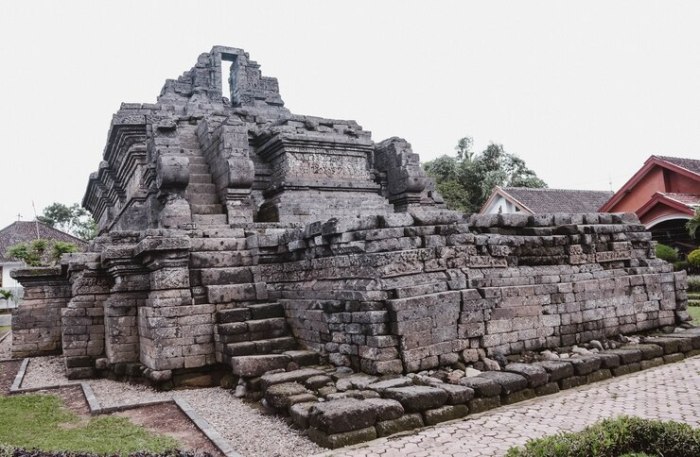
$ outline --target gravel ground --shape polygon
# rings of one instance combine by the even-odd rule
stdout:
[[[12,358],[11,356],[12,334],[10,333],[0,344],[0,360],[9,360]]]
[[[324,450],[288,426],[284,420],[278,417],[265,414],[233,396],[229,391],[219,388],[192,389],[167,392],[158,392],[147,386],[113,381],[105,379],[88,380],[100,404],[104,407],[170,399],[176,395],[186,400],[196,412],[228,440],[237,452],[248,457],[264,457],[301,456],[319,453]],[[26,374],[21,387],[39,387],[71,383],[63,373],[63,361],[62,357],[33,357],[28,365]]]

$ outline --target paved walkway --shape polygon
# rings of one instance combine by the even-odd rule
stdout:
[[[599,420],[620,415],[631,415],[647,418],[682,421],[694,426],[700,426],[700,369],[700,356],[677,363],[667,365],[622,377],[501,408],[450,423],[436,426],[411,435],[378,440],[323,455],[363,457],[377,456],[388,457],[450,456],[457,457],[502,456],[510,446],[521,445],[529,439],[558,433],[564,431],[577,431]]]

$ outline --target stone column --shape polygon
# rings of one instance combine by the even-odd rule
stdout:
[[[61,353],[61,309],[66,306],[71,296],[71,287],[60,266],[58,267],[42,267],[17,269],[11,272],[11,276],[19,282],[24,288],[24,297],[18,308],[13,310],[12,319],[13,336],[12,355],[16,358],[54,354]]]
[[[140,360],[147,368],[143,374],[155,382],[168,381],[172,376],[172,370],[201,367],[214,362],[214,347],[212,339],[214,320],[214,305],[194,305],[190,287],[189,274],[189,260],[190,238],[180,232],[145,238],[136,248],[136,254],[149,271],[149,283],[150,291],[144,305],[138,308],[138,316],[140,351]]]
[[[140,371],[139,331],[137,317],[139,307],[144,306],[147,298],[150,285],[148,271],[134,256],[134,245],[111,247],[102,252],[102,265],[111,278],[113,283],[109,297],[104,303],[105,339],[105,346],[106,362],[116,374],[139,375]]]
[[[95,375],[96,361],[103,357],[104,351],[104,318],[103,303],[107,297],[110,289],[110,280],[99,267],[100,255],[96,253],[71,254],[67,259],[67,273],[72,291],[72,297],[65,308],[61,310],[62,334],[62,343],[66,373],[69,379],[89,378]]]

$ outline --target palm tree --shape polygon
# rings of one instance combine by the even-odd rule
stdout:
[[[685,226],[689,233],[691,238],[695,239],[697,232],[700,227],[700,208],[695,209],[695,215],[690,219],[688,221]]]

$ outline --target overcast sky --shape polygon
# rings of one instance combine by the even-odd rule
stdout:
[[[552,188],[607,189],[620,187],[652,154],[700,158],[700,2],[694,1],[424,1],[145,1],[14,1],[3,2],[0,12],[0,87],[3,92],[0,114],[0,229],[18,218],[31,220],[33,200],[38,212],[54,201],[70,204],[81,201],[90,172],[98,169],[110,120],[121,102],[154,102],[166,78],[175,78],[194,64],[198,55],[217,44],[244,48],[268,76],[278,77],[285,105],[295,113],[356,120],[378,141],[391,136],[405,137],[424,161],[451,153],[460,136],[473,136],[478,150],[495,141],[524,159]]]

